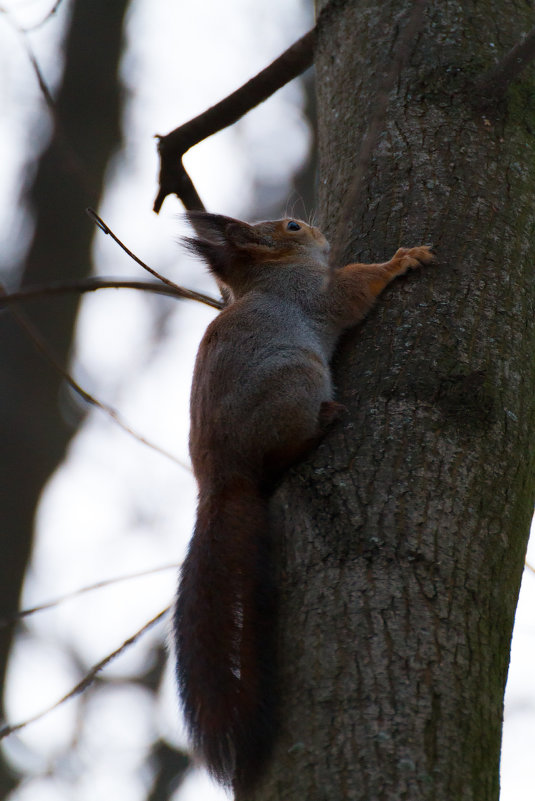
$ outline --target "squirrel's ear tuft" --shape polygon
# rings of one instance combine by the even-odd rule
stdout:
[[[222,215],[201,211],[187,211],[183,216],[192,226],[195,232],[200,239],[207,240],[219,244],[223,244],[227,241],[226,234],[226,230],[230,224],[246,225],[238,220]]]
[[[228,265],[228,257],[224,246],[208,240],[191,237],[183,237],[180,242],[190,253],[204,260],[208,265],[211,271],[219,278],[224,280]]]
[[[193,252],[207,259],[206,252],[206,243],[211,243],[220,246],[228,245],[236,257],[239,251],[252,251],[256,253],[263,249],[268,249],[274,245],[273,239],[268,232],[259,230],[258,228],[240,220],[222,215],[199,211],[187,211],[184,216],[192,226],[198,238],[185,238],[186,246]],[[203,242],[202,247],[192,244],[197,241]]]
[[[265,232],[261,233],[257,228],[241,221],[232,221],[227,225],[226,232],[226,239],[230,245],[237,249],[247,251],[255,251],[263,249],[268,249],[274,245],[273,238]]]

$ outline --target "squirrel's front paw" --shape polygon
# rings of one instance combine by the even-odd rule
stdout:
[[[413,269],[433,262],[436,258],[430,246],[425,245],[411,248],[402,248],[398,249],[394,256],[394,260],[399,260],[401,268],[404,270]]]

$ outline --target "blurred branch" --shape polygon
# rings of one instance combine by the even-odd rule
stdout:
[[[32,235],[19,270],[21,285],[30,285],[63,278],[78,279],[90,274],[92,227],[79,212],[89,205],[98,206],[106,176],[106,168],[121,143],[121,91],[117,77],[124,40],[124,22],[129,0],[91,0],[68,0],[55,26],[60,37],[50,54],[59,68],[51,88],[54,102],[52,113],[38,95],[36,127],[48,132],[45,138],[33,136],[26,158],[30,166],[20,188],[32,213]],[[0,485],[0,505],[3,523],[0,533],[0,607],[4,612],[16,609],[31,548],[35,510],[46,482],[59,465],[75,429],[58,411],[58,394],[65,385],[60,373],[50,368],[21,332],[15,316],[0,314],[0,383],[2,387],[0,430],[3,470]],[[63,365],[67,363],[77,312],[77,297],[66,295],[60,304],[33,304],[31,318]],[[0,629],[0,685],[4,685],[5,669],[12,640],[12,628]],[[5,758],[0,753],[0,799],[9,796],[12,774]],[[5,7],[14,8],[23,5],[12,0],[0,0]],[[21,49],[32,78],[34,69]],[[50,73],[38,58],[45,79]],[[55,0],[44,0],[44,7],[50,8]],[[0,25],[8,24],[8,17],[1,16]],[[74,158],[71,144],[77,149],[78,161]],[[84,165],[83,176],[76,164]],[[2,51],[3,62],[10,55]],[[27,41],[32,43],[32,34],[27,34]],[[17,72],[24,72],[24,62]]]
[[[39,21],[30,26],[22,27],[21,30],[25,33],[29,33],[34,31],[40,28],[46,23],[55,15],[63,0],[57,0],[54,4],[44,17]]]
[[[150,762],[155,768],[155,774],[153,784],[146,801],[170,801],[185,778],[192,765],[192,759],[183,751],[178,750],[159,738],[153,745],[150,754]]]
[[[94,665],[81,681],[76,684],[72,689],[56,702],[42,711],[16,724],[12,724],[4,725],[0,730],[0,740],[24,728],[30,724],[39,720],[69,700],[75,697],[87,689],[95,680],[99,672],[114,660],[118,656],[137,641],[142,636],[157,624],[171,609],[171,604],[150,620],[140,629],[110,654]]]
[[[166,197],[170,194],[176,194],[188,210],[205,210],[193,184],[182,163],[183,156],[192,146],[234,123],[250,110],[264,101],[287,83],[312,65],[314,45],[315,30],[313,29],[296,42],[267,67],[230,95],[201,114],[164,136],[157,136],[160,159],[160,188],[154,204],[154,211],[158,213]]]
[[[528,64],[532,62],[535,57],[535,28],[533,28],[522,41],[513,47],[497,65],[475,81],[475,88],[478,94],[485,100],[498,100],[504,95],[509,86],[520,74]]]
[[[171,569],[175,570],[179,567],[179,563],[173,563],[125,575],[99,581],[92,584],[84,586],[64,595],[39,605],[15,612],[9,615],[0,618],[0,628],[6,627],[36,613],[53,608],[67,601],[89,592],[126,581],[148,576]]]
[[[145,445],[168,458],[186,470],[191,471],[190,466],[174,455],[163,448],[151,442],[133,429],[123,421],[117,411],[110,406],[98,400],[92,395],[81,387],[62,365],[38,330],[22,311],[15,307],[9,309],[19,325],[26,333],[36,348],[47,360],[73,390],[84,400],[104,412],[120,427],[133,437]],[[3,287],[0,282],[0,298],[4,293]]]
[[[55,112],[55,105],[51,93],[45,80],[32,48],[26,35],[33,28],[25,28],[19,25],[13,16],[10,10],[0,6],[0,13],[4,14],[7,22],[19,36],[35,74],[42,94],[49,108]]]
[[[41,93],[54,121],[58,143],[61,145],[61,153],[66,169],[73,172],[86,192],[93,194],[93,177],[74,146],[71,139],[67,134],[50,89],[46,81],[27,34],[43,25],[57,10],[63,0],[58,0],[46,16],[38,24],[26,28],[22,26],[14,19],[11,11],[0,6],[0,13],[3,13],[8,23],[17,34],[30,62],[38,83]]]
[[[526,559],[525,563],[525,567],[530,571],[535,574],[535,569]]]
[[[351,228],[351,222],[356,202],[363,188],[362,184],[371,165],[372,158],[384,126],[389,97],[417,44],[416,39],[422,24],[423,15],[429,0],[414,0],[408,21],[400,36],[392,56],[384,56],[389,59],[389,67],[379,85],[374,105],[374,112],[362,141],[357,158],[354,175],[345,198],[336,227],[338,233],[330,253],[330,265],[334,268],[340,266],[344,249],[347,245],[347,233]]]
[[[223,303],[209,296],[181,287],[173,288],[154,282],[149,282],[108,278],[89,277],[84,279],[69,281],[62,281],[39,285],[24,287],[14,292],[2,295],[0,293],[0,309],[13,303],[27,300],[44,298],[52,295],[75,294],[84,294],[107,288],[119,289],[136,289],[179,299],[193,299],[215,309],[222,309]]]
[[[8,21],[19,33],[24,34],[30,33],[40,28],[55,15],[63,0],[57,0],[52,7],[41,20],[31,25],[26,26],[22,26],[14,20],[12,11],[3,7],[0,7],[0,13],[4,14],[8,19]]]

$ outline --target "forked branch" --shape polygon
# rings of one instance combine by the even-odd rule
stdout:
[[[176,194],[188,210],[204,210],[204,206],[193,184],[182,163],[183,156],[191,147],[217,132],[231,125],[309,67],[313,61],[313,55],[315,31],[312,29],[263,70],[230,95],[201,114],[175,129],[165,136],[158,136],[158,149],[160,157],[160,188],[154,204],[154,211],[158,213],[166,197],[170,194]]]

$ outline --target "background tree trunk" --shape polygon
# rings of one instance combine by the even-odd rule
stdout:
[[[88,205],[98,206],[106,164],[120,142],[119,121],[120,99],[116,69],[121,51],[123,19],[128,0],[85,2],[74,2],[66,46],[64,79],[56,103],[56,128],[49,145],[40,160],[31,194],[31,201],[35,214],[35,235],[23,270],[22,283],[43,283],[63,278],[81,278],[91,270],[90,247],[95,228],[83,212]],[[0,437],[2,452],[0,463],[0,506],[2,513],[0,576],[0,608],[5,614],[17,609],[20,592],[31,548],[35,508],[44,485],[59,463],[74,429],[58,411],[62,378],[40,354],[9,313],[0,314]],[[65,365],[70,348],[78,304],[73,298],[37,302],[33,308],[25,306],[31,321],[36,324]],[[4,628],[0,630],[0,688],[4,686],[5,674],[13,630]],[[0,756],[0,796],[4,797],[16,781]]]
[[[413,801],[497,801],[502,709],[512,628],[534,499],[534,227],[535,143],[533,139],[533,69],[526,70],[501,102],[482,109],[471,82],[495,64],[535,24],[535,13],[525,2],[429,2],[420,33],[410,42],[410,59],[389,95],[386,120],[346,232],[346,260],[376,261],[390,257],[398,246],[435,242],[440,263],[393,283],[366,324],[345,339],[334,366],[339,399],[350,412],[307,463],[291,473],[273,502],[280,537],[282,728],[270,772],[253,799]],[[413,3],[363,0],[359,4],[320,0],[317,69],[322,228],[333,238],[360,148]]]

